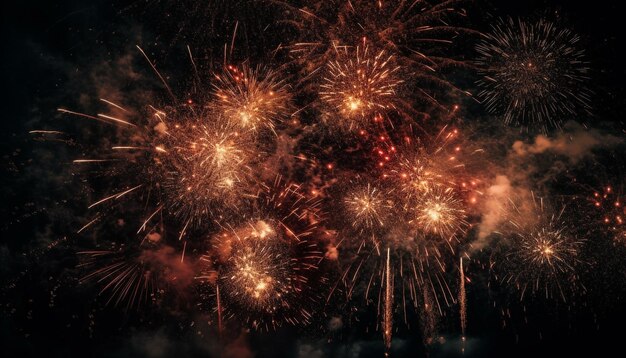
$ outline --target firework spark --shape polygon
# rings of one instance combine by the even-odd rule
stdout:
[[[561,29],[556,25],[543,19],[536,22],[527,22],[523,20],[508,18],[493,25],[491,33],[484,36],[477,46],[479,56],[478,62],[483,78],[477,82],[481,90],[478,95],[484,102],[489,112],[502,118],[506,124],[518,125],[532,131],[538,130],[544,132],[551,128],[559,127],[563,119],[573,117],[581,112],[589,113],[590,92],[586,88],[584,84],[588,76],[589,69],[584,59],[584,51],[580,48],[578,36],[566,29]]]
[[[626,244],[626,225],[623,224],[626,219],[626,206],[624,206],[625,197],[620,190],[616,190],[611,186],[606,186],[600,191],[595,191],[593,195],[590,199],[596,209],[600,211],[602,224],[610,230],[614,235],[615,244],[616,243]]]

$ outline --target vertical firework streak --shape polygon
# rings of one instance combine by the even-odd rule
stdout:
[[[393,277],[391,263],[390,252],[390,248],[387,248],[386,256],[385,273],[385,285],[384,304],[383,327],[383,336],[386,349],[389,350],[391,346],[393,330]]]
[[[219,284],[220,283],[216,283],[216,307],[218,322],[218,333],[220,337],[220,339],[223,333],[222,310],[221,299]]]
[[[463,346],[461,351],[465,351],[464,343],[465,345],[466,336],[465,336],[467,321],[466,293],[465,286],[465,276],[463,263],[463,259],[461,256],[460,261],[460,282],[459,295],[460,317],[461,330],[462,338],[461,336]]]

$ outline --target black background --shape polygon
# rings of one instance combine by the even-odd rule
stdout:
[[[94,305],[88,292],[58,297],[54,309],[46,310],[50,292],[61,279],[41,277],[47,266],[72,265],[70,251],[59,250],[38,256],[38,248],[75,230],[80,221],[76,216],[87,201],[76,189],[77,183],[67,166],[73,155],[80,148],[37,142],[28,134],[28,130],[68,126],[58,119],[56,108],[77,103],[77,96],[95,63],[111,61],[133,50],[135,43],[152,49],[151,58],[157,58],[170,73],[175,73],[176,57],[184,57],[183,45],[199,41],[192,28],[204,22],[188,22],[180,38],[175,37],[178,19],[193,2],[185,1],[168,5],[159,2],[83,1],[63,1],[4,2],[2,6],[2,101],[0,139],[1,168],[0,173],[0,270],[3,286],[27,267],[35,266],[25,276],[28,284],[21,283],[17,288],[3,288],[2,299],[3,304],[0,351],[3,356],[159,356],[178,354],[209,356],[215,351],[175,329],[159,329],[178,325],[154,320],[145,323],[149,328],[145,333],[129,322],[136,318],[117,311],[103,320],[93,337],[89,336],[89,316]],[[531,312],[544,312],[531,317],[530,323],[503,328],[497,308],[487,306],[482,293],[470,293],[468,340],[466,356],[579,356],[585,348],[601,353],[612,348],[618,353],[623,345],[624,322],[623,281],[623,262],[608,262],[596,267],[599,278],[610,288],[605,295],[597,294],[577,307],[544,307]],[[626,44],[620,1],[601,0],[592,2],[544,0],[520,1],[491,0],[470,2],[471,17],[478,30],[486,30],[491,19],[502,15],[558,18],[580,35],[593,68],[594,114],[602,122],[623,123],[625,69],[622,54]],[[282,331],[266,335],[253,335],[248,342],[249,349],[261,356],[297,356],[315,351],[342,356],[353,356],[348,351],[360,352],[357,356],[382,356],[379,335],[352,333],[327,344],[312,330],[301,332]],[[224,42],[228,41],[235,19],[247,24],[250,33],[272,18],[261,11],[238,11],[246,5],[218,1],[210,18],[228,16],[233,18],[219,19],[201,41],[212,41],[202,53],[209,58],[218,57]],[[393,355],[423,355],[425,351],[420,338],[399,337]],[[266,34],[262,42],[248,41],[242,51],[253,59],[281,40]],[[437,346],[429,353],[435,357],[460,355],[455,337],[446,337],[450,343]],[[30,262],[20,253],[31,253],[39,262]],[[10,314],[15,306],[22,314]],[[163,8],[170,16],[159,17]],[[10,306],[4,301],[19,302]],[[154,347],[143,350],[142,345]]]

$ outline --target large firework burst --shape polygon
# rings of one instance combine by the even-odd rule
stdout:
[[[313,237],[319,221],[318,202],[314,199],[307,199],[296,184],[285,185],[281,180],[277,180],[272,187],[265,187],[257,194],[251,216],[236,225],[226,227],[212,238],[212,248],[201,260],[205,263],[201,277],[208,277],[207,271],[217,270],[216,293],[218,304],[214,307],[219,317],[227,319],[236,317],[244,322],[245,326],[261,330],[269,330],[285,324],[294,325],[306,324],[311,319],[313,306],[319,297],[314,290],[324,281],[318,269],[323,255]]]
[[[244,196],[249,195],[253,181],[251,166],[258,155],[255,145],[248,132],[240,130],[222,118],[207,114],[185,119],[168,131],[169,146],[163,148],[169,153],[163,160],[165,173],[163,185],[168,209],[186,224],[201,225],[204,221],[217,218],[223,213],[223,209],[234,209]]]
[[[546,132],[549,128],[559,127],[562,120],[573,118],[577,115],[589,113],[590,91],[584,86],[589,74],[589,68],[584,59],[584,53],[579,44],[580,38],[569,30],[543,19],[533,22],[529,22],[519,19],[508,18],[493,25],[491,32],[485,35],[476,47],[479,57],[477,61],[483,78],[477,82],[481,90],[478,94],[485,104],[488,111],[502,119],[505,123],[520,126],[528,130]]]
[[[473,32],[465,28],[450,25],[450,19],[464,17],[465,11],[461,6],[462,1],[452,0],[421,2],[370,1],[366,0],[350,1],[335,0],[310,3],[300,6],[284,1],[268,1],[284,11],[295,15],[296,19],[283,21],[287,26],[296,28],[299,41],[290,46],[291,53],[305,71],[304,82],[310,79],[320,82],[327,82],[328,74],[320,70],[330,67],[331,79],[359,86],[350,90],[343,88],[323,92],[343,91],[349,95],[345,98],[338,97],[333,100],[347,113],[362,115],[369,114],[367,120],[373,120],[371,111],[377,107],[393,108],[406,119],[426,118],[445,113],[450,113],[452,106],[444,100],[466,92],[459,90],[443,73],[452,68],[467,67],[465,62],[453,59],[449,49],[454,39]],[[367,61],[370,70],[377,68],[373,66],[375,57],[379,57],[378,66],[384,65],[390,74],[382,82],[379,75],[385,72],[383,67],[376,75],[364,68],[360,77],[372,83],[359,84],[353,70],[343,73],[344,69],[352,69],[359,62]],[[392,90],[401,79],[410,89],[397,95]],[[354,89],[365,89],[366,98],[355,96]],[[345,54],[351,63],[337,56],[338,49]],[[358,51],[365,52],[365,48],[370,48],[370,56],[358,55]],[[346,45],[360,50],[346,52]]]

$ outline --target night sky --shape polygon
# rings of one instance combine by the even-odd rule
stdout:
[[[298,39],[298,34],[283,22],[289,15],[267,1],[217,0],[65,1],[6,2],[2,7],[2,97],[0,191],[0,354],[4,357],[40,356],[135,357],[201,356],[210,357],[381,357],[385,352],[375,304],[355,295],[348,303],[340,293],[326,301],[327,293],[341,274],[331,262],[319,266],[328,280],[316,287],[323,298],[311,308],[313,315],[308,324],[288,325],[267,331],[250,329],[237,318],[228,321],[220,334],[209,295],[194,283],[169,284],[177,294],[165,293],[159,300],[128,309],[108,303],[98,284],[78,282],[84,276],[77,253],[135,231],[138,225],[120,228],[114,222],[146,219],[142,200],[105,209],[110,221],[78,235],[77,231],[94,217],[87,207],[125,179],[139,178],[137,161],[128,169],[116,169],[115,178],[104,172],[89,173],[71,161],[93,156],[122,136],[116,130],[89,120],[77,120],[56,111],[62,107],[85,113],[100,113],[99,98],[112,98],[134,108],[171,101],[159,80],[136,46],[141,47],[177,96],[201,102],[203,87],[195,82],[188,46],[202,74],[218,70],[223,61],[225,44],[230,45],[234,27],[238,27],[230,62],[267,63],[289,73],[288,81],[296,81],[301,74],[284,51],[271,52]],[[547,18],[579,35],[590,70],[585,85],[591,92],[591,113],[564,120],[564,126],[547,132],[547,138],[565,141],[564,147],[533,154],[533,161],[511,157],[513,142],[520,140],[529,148],[540,133],[505,126],[473,99],[451,98],[463,108],[454,123],[467,132],[477,147],[486,148],[491,164],[473,164],[477,167],[526,170],[528,181],[567,204],[566,218],[586,242],[574,294],[565,301],[559,298],[523,297],[490,275],[490,247],[475,252],[465,274],[472,280],[467,285],[467,325],[464,354],[461,350],[458,304],[452,303],[438,322],[433,337],[426,335],[417,322],[408,327],[396,316],[390,356],[477,357],[577,356],[584,349],[601,352],[623,348],[626,295],[626,240],[616,243],[587,199],[609,184],[624,198],[626,165],[626,126],[624,118],[626,71],[621,53],[626,43],[618,1],[579,2],[562,0],[472,0],[464,2],[467,15],[460,26],[487,33],[498,17]],[[328,130],[319,130],[310,141],[296,130],[282,128],[288,136],[298,132],[298,149],[352,173],[360,171],[361,161]],[[296,109],[305,107],[300,118],[302,126],[315,127],[318,112],[307,107],[314,99],[308,83],[293,99]],[[476,94],[476,72],[470,67],[446,74],[455,85]],[[471,36],[450,46],[455,58],[470,64],[476,56]],[[337,222],[331,209],[340,207],[330,188],[322,209],[330,214],[325,229],[334,230]],[[302,169],[290,180],[330,180],[331,175]],[[207,248],[190,241],[188,252],[191,261]],[[64,132],[57,136],[33,135],[30,131],[43,129]],[[408,313],[409,321],[420,322],[420,312]],[[447,274],[454,281],[457,267]],[[309,2],[292,1],[298,8]],[[480,224],[480,215],[470,218]],[[475,226],[467,235],[477,235]]]

